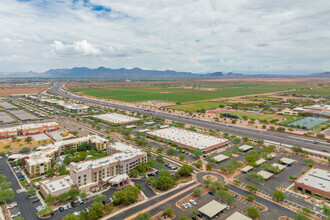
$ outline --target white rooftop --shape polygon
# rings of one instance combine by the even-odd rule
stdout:
[[[126,115],[124,115],[116,113],[112,113],[110,114],[105,114],[93,116],[93,117],[98,118],[105,121],[112,123],[127,123],[137,121],[141,119],[134,117],[133,117]]]
[[[64,177],[52,179],[45,180],[40,182],[40,184],[45,185],[50,193],[54,193],[55,192],[66,188],[70,188],[73,183],[72,178],[71,180],[70,176],[64,176]]]
[[[228,220],[252,220],[252,219],[244,215],[237,211],[235,212],[230,216],[227,218],[225,219]]]
[[[50,127],[58,125],[58,123],[54,122],[48,122],[46,123],[42,123],[30,124],[26,124],[18,126],[3,128],[0,129],[0,132],[13,132],[19,130],[23,130],[36,128],[40,128],[44,126],[46,126]]]
[[[295,163],[295,160],[288,158],[283,158],[279,160],[281,161],[281,162],[285,164],[289,164],[289,165],[293,163],[294,161]]]
[[[272,175],[273,177],[273,173],[271,173],[267,171],[262,170],[260,171],[256,174],[262,175],[260,176],[264,177],[265,180],[269,179]]]
[[[216,145],[221,144],[227,141],[226,139],[223,139],[207,135],[202,134],[195,132],[177,128],[173,127],[169,127],[171,128],[166,128],[152,131],[147,133],[155,136],[165,139],[181,144],[189,146],[198,149],[202,150],[205,148]]]
[[[218,155],[214,157],[213,158],[218,162],[224,161],[225,160],[229,158],[228,156],[221,154]]]
[[[258,166],[263,163],[267,161],[264,159],[260,159],[256,161],[256,163]]]
[[[223,204],[215,200],[212,200],[212,201],[208,203],[197,210],[199,211],[211,218],[217,214],[222,211],[226,208],[226,205]]]
[[[244,151],[248,151],[247,150],[253,149],[253,146],[247,145],[243,145],[238,148]]]
[[[248,165],[248,166],[245,167],[241,169],[241,171],[245,172],[249,172],[252,168],[253,170],[253,167]]]
[[[281,171],[286,168],[286,166],[278,163],[273,163],[272,166],[277,166],[280,170]]]
[[[303,184],[329,193],[330,191],[330,170],[322,169],[315,167],[313,168],[312,168],[299,178],[296,182],[301,183]]]

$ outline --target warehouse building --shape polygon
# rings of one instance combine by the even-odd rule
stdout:
[[[225,139],[215,137],[208,135],[201,134],[196,132],[190,131],[183,129],[172,127],[168,128],[160,129],[152,131],[146,133],[149,137],[153,137],[155,136],[163,140],[167,140],[171,143],[181,146],[188,150],[193,149],[201,150],[205,153],[228,145],[229,144],[227,140]]]
[[[330,200],[330,170],[328,169],[317,167],[314,166],[297,179],[294,183],[295,188],[303,192],[316,196],[320,197],[327,200]]]
[[[54,122],[47,122],[47,123],[27,124],[22,125],[13,127],[3,128],[0,129],[0,139],[16,137],[16,136],[20,136],[33,135],[48,132],[58,130],[60,129],[60,125],[58,123]]]
[[[112,124],[126,124],[135,122],[141,120],[138,118],[126,115],[116,113],[112,113],[110,114],[105,114],[93,116],[95,118],[101,119],[102,120],[106,122],[108,122]]]

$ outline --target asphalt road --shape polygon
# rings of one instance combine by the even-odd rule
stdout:
[[[287,145],[298,146],[314,150],[325,151],[330,151],[330,143],[319,141],[320,143],[314,145],[314,140],[310,138],[301,138],[297,136],[268,131],[262,131],[254,129],[224,124],[215,122],[205,121],[204,120],[187,117],[160,112],[153,111],[149,111],[144,109],[133,107],[112,103],[100,101],[94,99],[88,98],[83,97],[65,93],[59,90],[61,83],[55,83],[53,87],[49,88],[51,93],[74,100],[103,106],[115,108],[128,111],[140,113],[141,114],[164,118],[170,120],[182,122],[188,124],[195,126],[202,127],[210,129],[219,129],[224,132],[239,136],[245,136],[257,140],[265,140]]]
[[[22,192],[18,193],[15,191],[21,189],[20,185],[13,172],[9,165],[7,164],[6,159],[7,158],[0,158],[0,169],[2,173],[6,176],[7,176],[7,181],[11,182],[12,183],[11,188],[14,190],[15,194],[14,202],[17,202],[17,207],[21,214],[21,217],[24,217],[24,219],[36,219],[36,209],[32,202],[33,199],[28,199],[28,197],[25,192]]]

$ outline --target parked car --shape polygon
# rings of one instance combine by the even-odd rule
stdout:
[[[69,203],[67,206],[68,209],[71,209],[72,207]]]
[[[237,198],[237,197],[236,193],[234,196],[233,194],[233,198]]]
[[[18,203],[14,202],[12,203],[8,205],[7,204],[7,209],[9,209],[17,206],[17,204]]]
[[[67,206],[63,206],[64,210],[67,210],[68,209]]]
[[[73,213],[74,215],[78,216],[80,212],[77,212],[77,211]]]
[[[61,212],[65,211],[64,210],[64,208],[63,207],[59,207],[58,211],[59,210]]]
[[[198,219],[194,216],[192,216],[191,218],[192,220],[196,220]]]
[[[187,209],[186,203],[185,205],[183,202],[182,207],[185,209]]]
[[[38,205],[40,206],[36,207],[36,210],[39,211],[45,208],[46,207],[42,205]]]
[[[189,208],[193,207],[192,206],[190,203],[186,203],[186,204],[188,207]]]
[[[196,205],[198,204],[193,200],[191,198],[190,202],[191,204]]]
[[[27,197],[30,199],[38,197],[35,195]]]
[[[17,212],[13,214],[12,213],[11,218],[15,218],[21,214],[20,212]]]
[[[198,213],[197,216],[201,218],[203,218],[203,214],[202,213]]]
[[[214,195],[214,192],[213,191],[209,191],[208,194],[213,195]]]
[[[25,178],[24,175],[22,175],[18,176],[19,180],[21,178]]]
[[[81,205],[82,204],[84,203],[82,199],[80,198],[79,197],[78,201]]]
[[[226,204],[226,208],[224,209],[229,210],[230,209],[229,205]]]
[[[32,203],[36,203],[40,201],[40,199],[36,199],[32,201]]]
[[[73,201],[72,200],[71,205],[72,207],[76,207],[76,203]]]
[[[87,208],[83,209],[88,213],[89,213],[89,209]]]
[[[113,201],[113,200],[110,196],[109,201],[111,204]]]

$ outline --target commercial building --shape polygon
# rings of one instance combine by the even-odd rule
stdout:
[[[104,185],[109,182],[118,175],[127,174],[138,165],[147,161],[147,154],[144,152],[129,145],[118,142],[109,146],[109,148],[114,149],[111,153],[113,154],[109,156],[95,160],[81,162],[79,163],[70,163],[70,176],[75,184],[83,191],[90,191],[98,188]],[[115,152],[120,152],[118,153],[113,153]]]
[[[126,124],[138,121],[141,119],[134,117],[130,116],[116,113],[111,113],[109,114],[105,114],[93,116],[95,118],[101,119],[102,120],[106,122],[108,122],[114,124]]]
[[[60,100],[48,98],[43,97],[38,100],[42,103],[48,104],[51,105],[56,106],[67,111],[78,114],[86,113],[89,109],[89,106],[79,104],[68,102],[67,102]],[[31,97],[30,97],[28,98],[35,99]]]
[[[323,198],[324,199],[330,200],[330,170],[328,169],[317,167],[313,167],[310,169],[297,179],[294,183],[295,188],[306,193]]]
[[[39,182],[40,186],[40,191],[44,197],[51,195],[57,197],[62,194],[69,191],[69,190],[73,188],[74,185],[72,179],[68,175],[66,176],[61,176],[50,179],[44,180]]]
[[[160,129],[152,131],[146,133],[149,137],[153,137],[155,136],[163,140],[166,140],[170,142],[183,147],[189,150],[190,149],[195,149],[203,151],[205,153],[219,148],[228,145],[228,141],[225,139],[215,137],[208,135],[206,135],[199,133],[178,128],[172,127],[168,128]]]
[[[27,124],[22,125],[13,127],[3,128],[0,129],[0,139],[16,137],[16,136],[20,136],[33,135],[47,132],[52,131],[58,130],[60,129],[60,125],[58,123],[54,122],[47,122],[47,123]]]

